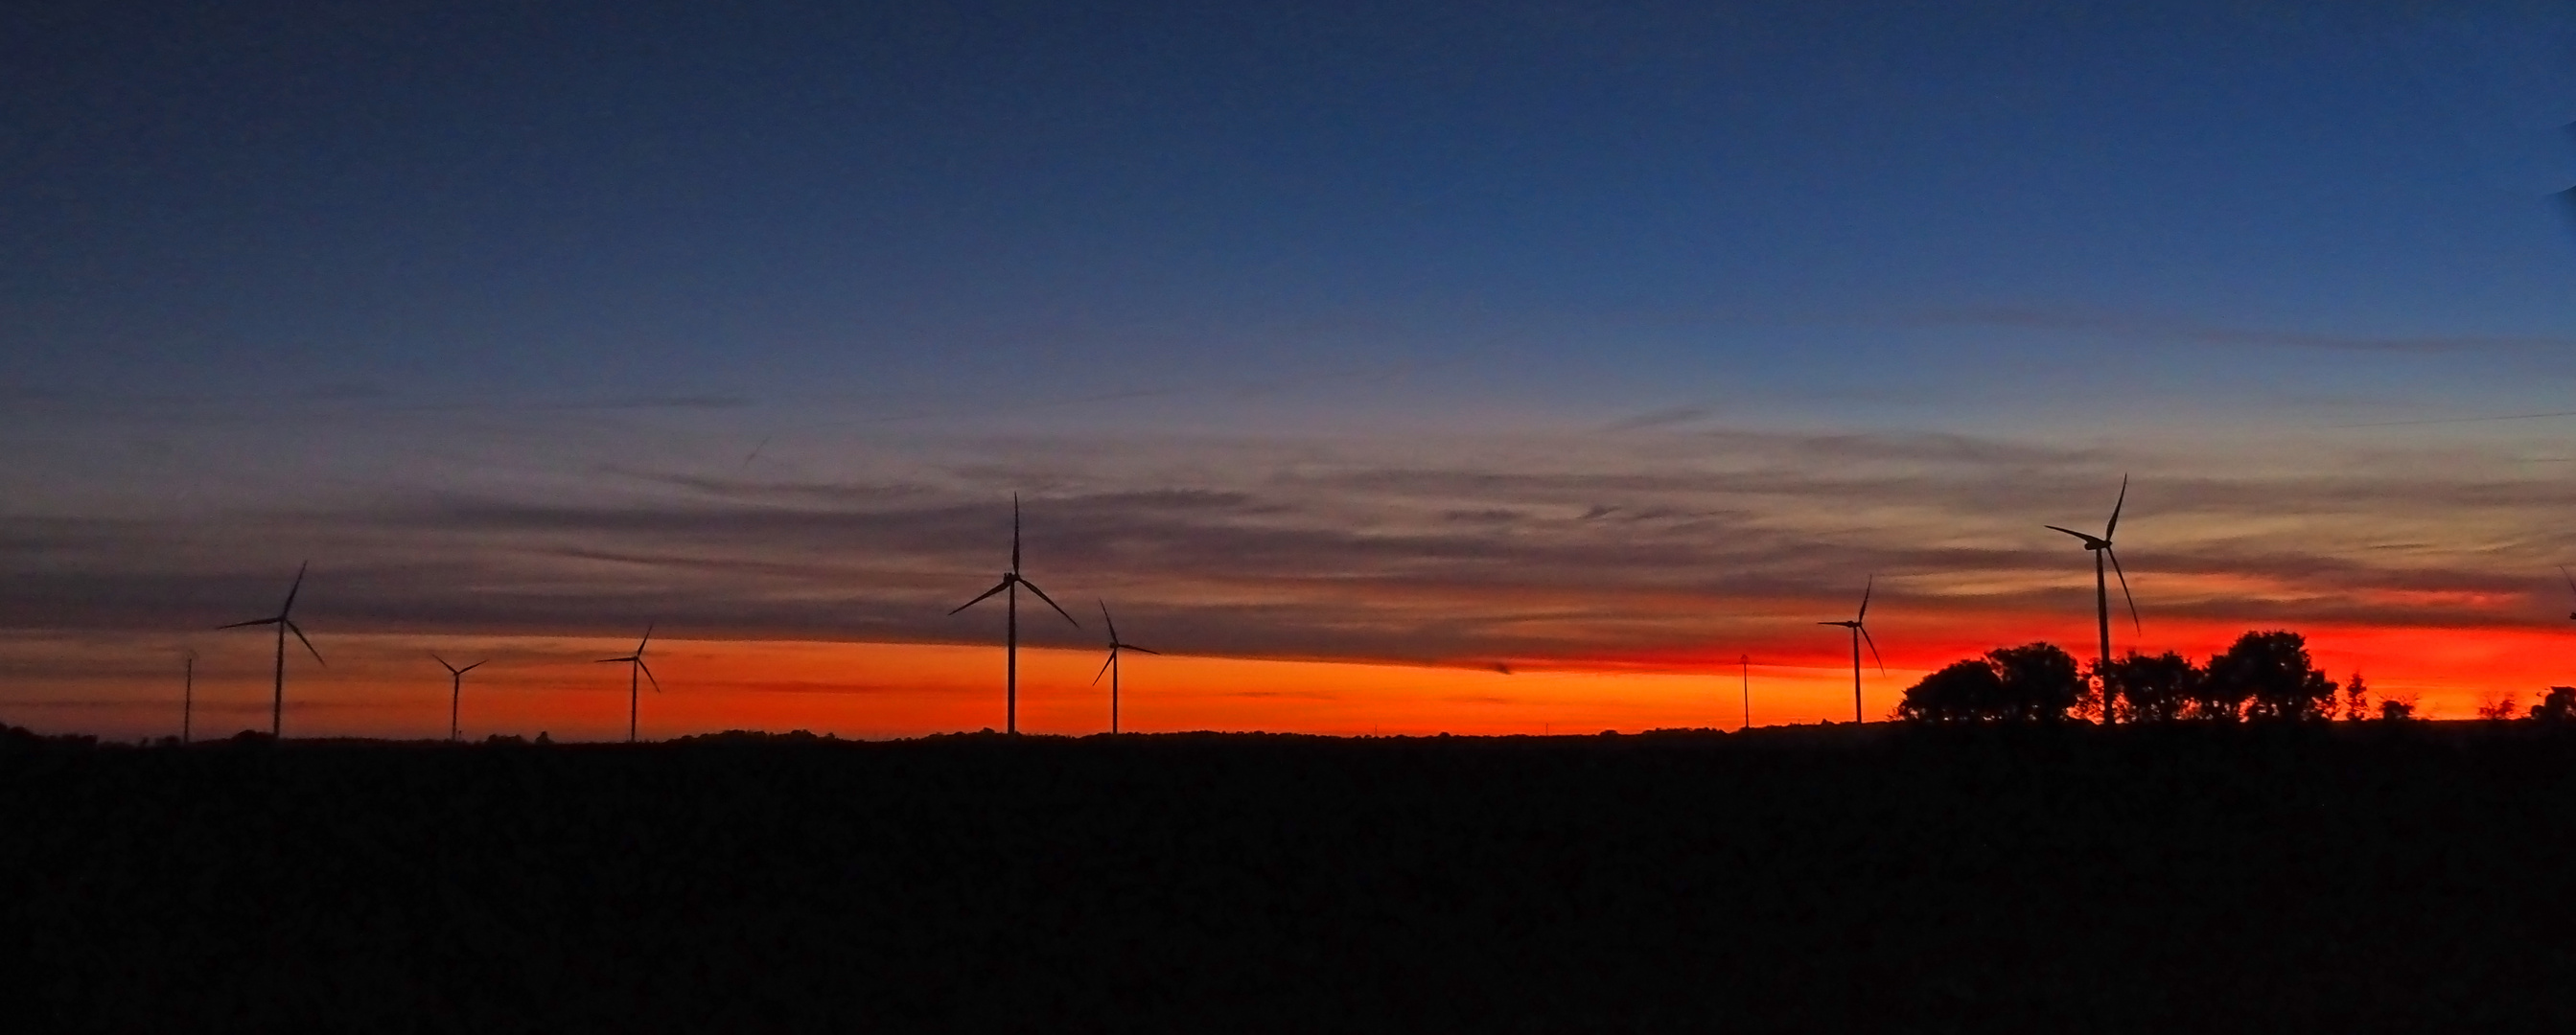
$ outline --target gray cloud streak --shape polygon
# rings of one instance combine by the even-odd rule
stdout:
[[[944,459],[887,470],[785,480],[685,471],[616,470],[560,493],[375,491],[329,506],[225,514],[211,533],[194,515],[19,519],[0,532],[0,622],[27,628],[197,629],[266,612],[299,559],[316,561],[301,613],[309,630],[622,634],[651,620],[674,633],[980,643],[992,638],[993,616],[943,614],[987,586],[1008,558],[1008,492],[1028,483],[1028,574],[1072,609],[1103,596],[1160,648],[1217,655],[1438,660],[1615,655],[1775,634],[1817,615],[1839,614],[1864,576],[1881,575],[1879,614],[2089,611],[2085,558],[2039,524],[2098,522],[2120,466],[2156,458],[1947,435],[1801,435],[1724,430],[1656,433],[1611,447],[1563,439],[1419,446],[1183,440],[955,442]],[[2311,463],[2318,473],[2141,476],[2121,538],[2147,618],[2481,625],[2547,619],[2557,600],[2525,617],[2508,605],[2555,587],[2556,517],[2575,494],[2559,483],[2478,473],[2442,458],[2384,454]],[[1087,646],[1090,633],[1033,624],[1035,642]]]

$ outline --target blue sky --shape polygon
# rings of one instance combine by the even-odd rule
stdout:
[[[55,14],[8,55],[11,173],[8,349],[28,360],[24,388],[577,401],[694,397],[824,409],[883,396],[1044,400],[1135,385],[1217,388],[1361,369],[1459,363],[1422,402],[1444,411],[1663,408],[1730,393],[1789,396],[1848,417],[1843,384],[1976,394],[1990,367],[2055,367],[2036,387],[2101,388],[2064,354],[2137,364],[2158,393],[2227,395],[2239,365],[2285,380],[2318,350],[2198,346],[2191,332],[2266,332],[2343,339],[2542,338],[2546,346],[2470,349],[2508,403],[2532,372],[2561,379],[2576,315],[2570,228],[2549,195],[2576,181],[2569,18],[2540,4],[2425,13],[2394,5],[1839,6],[1445,5],[1172,5],[580,7],[239,5],[189,12],[108,4]],[[2465,385],[2418,385],[2405,358],[2371,357],[2388,404],[2473,404]]]
[[[1138,596],[1139,620],[1190,621],[1179,648],[1316,657],[1657,650],[1830,599],[1877,570],[1893,594],[2001,610],[2082,607],[2087,573],[2030,530],[2095,512],[2122,472],[2139,473],[2139,561],[2168,611],[2205,619],[2408,621],[2353,589],[2393,581],[2445,592],[2430,624],[2553,621],[2571,420],[2348,427],[2576,409],[2576,139],[2576,18],[2554,5],[1091,5],[98,5],[37,12],[0,42],[0,331],[7,624],[121,627],[196,622],[315,556],[353,627],[615,629],[666,612],[718,629],[938,640],[932,604],[993,567],[983,521],[1014,488],[1056,505],[1067,563]],[[1311,573],[1565,598],[1547,629],[1525,613],[1396,620],[1390,598],[1281,588]],[[1690,626],[1647,597],[1682,591],[1756,601]]]

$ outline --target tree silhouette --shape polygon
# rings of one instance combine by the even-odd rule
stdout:
[[[1994,666],[1984,658],[1972,658],[1956,662],[1932,673],[1907,690],[1897,710],[1900,717],[1918,722],[1954,722],[1990,720],[2000,717],[2005,696],[2004,685]]]
[[[2396,722],[2412,720],[2414,716],[2414,707],[2411,702],[2388,699],[2383,699],[2379,707],[2379,717],[2384,721]]]
[[[2169,651],[2152,657],[2133,652],[2098,670],[2106,706],[2114,700],[2123,702],[2130,722],[2172,722],[2186,716],[2203,679],[2203,671],[2181,654]]]
[[[2346,721],[2361,721],[2369,717],[2368,697],[2369,692],[2362,673],[2356,671],[2344,687],[2342,719]]]
[[[1910,688],[1896,712],[1905,719],[1932,722],[1992,721],[2045,722],[2062,720],[2082,697],[2079,663],[2061,648],[2043,642],[1996,649],[1979,658],[1962,660],[1937,671]]]
[[[2543,723],[2555,723],[2576,721],[2576,687],[2554,686],[2549,688],[2541,700],[2533,705],[2529,713],[2529,718]]]
[[[1987,657],[2000,675],[2011,712],[2005,717],[2034,721],[2055,721],[2063,719],[2081,700],[2084,690],[2079,663],[2071,654],[2052,644],[2041,642],[1990,651]]]
[[[2241,702],[2243,717],[2253,720],[2299,721],[2331,719],[2338,685],[2314,668],[2301,634],[2275,630],[2245,633],[2228,651],[2210,660],[2203,698],[2232,711]]]

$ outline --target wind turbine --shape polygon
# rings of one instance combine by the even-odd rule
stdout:
[[[2568,568],[2563,565],[2561,566],[2562,575],[2568,582],[2572,592],[2576,592],[2576,574],[2570,574]],[[2576,620],[2576,612],[2571,612],[2570,616],[2571,620]]]
[[[605,659],[598,659],[597,663],[630,663],[630,720],[629,743],[637,742],[637,713],[639,697],[638,673],[652,684],[659,694],[661,689],[644,661],[644,653],[654,625],[648,622],[648,627],[634,652],[630,655]]]
[[[291,631],[319,663],[328,666],[291,618],[291,611],[309,563],[299,565],[298,573],[278,614],[272,617],[228,624],[216,628],[225,629],[265,625],[277,625],[272,714],[272,739],[282,735],[282,711],[285,637]]]
[[[432,657],[452,674],[451,697],[451,743],[458,740],[459,732],[458,717],[461,694],[461,682],[463,674],[488,662],[478,661],[459,668],[445,661],[434,653]]]
[[[1104,600],[1100,604],[1105,624],[1108,630],[1108,655],[1100,673],[1096,673],[1092,685],[1096,686],[1102,674],[1106,673],[1111,683],[1111,734],[1118,733],[1119,656],[1122,649],[1157,655],[1161,652],[1122,642],[1119,638]]]
[[[1845,621],[1830,621],[1817,623],[1822,625],[1846,627],[1851,633],[1854,676],[1855,724],[1865,722],[1862,701],[1861,644],[1867,640],[1872,657],[1877,659],[1884,677],[1885,673],[1883,660],[1865,628],[1865,615],[1874,586],[1874,574],[1866,585],[1863,599],[1854,619]],[[1748,696],[1749,694],[1749,664],[1747,670]]]
[[[1739,732],[1749,730],[1749,655],[1744,655],[1739,658],[1742,680],[1743,723]]]
[[[2103,534],[2099,537],[2053,525],[2043,526],[2080,539],[2087,550],[2095,554],[2100,662],[2106,669],[2111,657],[2110,623],[2104,561],[2108,559],[2110,570],[2117,573],[2133,619],[2133,627],[2142,632],[2134,602],[2113,548],[2113,537],[2124,503],[2128,478],[2124,475],[2119,496]],[[2105,704],[2105,723],[2109,721],[2108,700]]]
[[[185,657],[183,692],[183,722],[181,740],[183,745],[190,743],[192,730],[193,696],[193,664],[197,654],[192,650],[188,650]]]
[[[1015,493],[1013,499],[1013,531],[1010,569],[1003,573],[997,585],[948,613],[953,616],[994,595],[1007,593],[1008,614],[1006,638],[1006,733],[1016,733],[1016,657],[1017,635],[1016,610],[1017,588],[1024,585],[1077,628],[1079,624],[1036,585],[1020,576],[1021,553],[1019,504]]]

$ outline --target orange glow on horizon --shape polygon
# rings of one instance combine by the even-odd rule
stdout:
[[[1599,658],[1519,658],[1450,667],[1377,662],[1131,655],[1125,660],[1119,722],[1122,731],[1257,730],[1345,735],[1572,733],[1681,727],[1735,728],[1745,716],[1737,658],[1750,653],[1753,725],[1849,721],[1852,706],[1847,641],[1840,629],[1750,645]],[[739,728],[883,738],[1003,727],[1003,653],[998,646],[673,639],[656,641],[648,658],[665,689],[640,693],[640,734],[647,740]],[[558,740],[623,740],[628,706],[625,668],[592,660],[629,652],[633,641],[555,637],[377,635],[335,636],[328,669],[289,659],[287,735],[444,738],[448,719],[448,677],[428,656],[493,662],[467,676],[460,721],[466,737],[548,734]],[[2566,636],[2546,630],[2302,627],[2318,665],[2338,681],[2364,672],[2376,696],[2414,700],[2428,717],[2467,718],[2482,701],[2508,694],[2527,702],[2549,685],[2576,682],[2555,658]],[[0,696],[0,720],[48,732],[87,732],[130,738],[178,731],[180,653],[104,634],[20,634],[0,642],[12,669]],[[1886,674],[1865,662],[1866,715],[1880,721],[1926,671],[1995,646],[2049,639],[2090,660],[2085,624],[1889,615],[1871,627],[1888,653]],[[1109,729],[1109,692],[1098,651],[1024,647],[1020,659],[1019,729],[1031,733],[1085,735]],[[201,739],[268,727],[269,655],[260,643],[200,640],[195,731]],[[2143,644],[2115,628],[2115,650],[2178,651],[2202,660],[2247,630],[2241,623],[2158,624]],[[2012,624],[2034,634],[1995,637]]]

